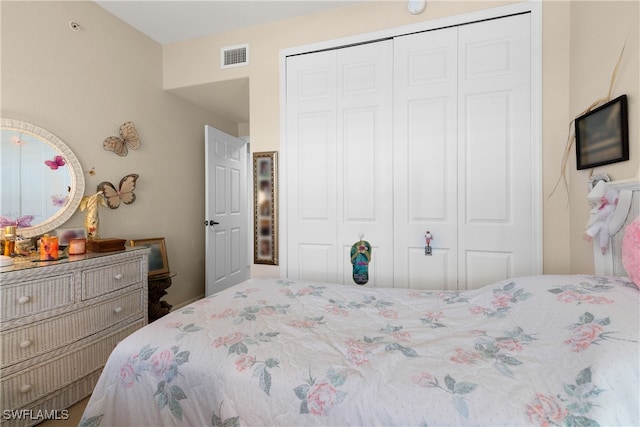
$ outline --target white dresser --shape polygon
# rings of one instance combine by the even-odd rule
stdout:
[[[1,349],[0,370],[1,392],[0,423],[1,427],[33,425],[45,419],[64,419],[66,408],[90,394],[111,351],[119,341],[147,323],[147,290],[148,248],[140,247],[120,252],[102,253],[90,253],[55,262],[21,262],[0,273],[0,319]]]

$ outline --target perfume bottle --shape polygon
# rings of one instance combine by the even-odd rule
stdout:
[[[3,256],[14,256],[15,251],[16,227],[14,226],[6,226],[4,234],[4,239]]]

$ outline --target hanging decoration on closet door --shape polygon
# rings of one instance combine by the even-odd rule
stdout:
[[[362,286],[368,282],[368,265],[371,259],[371,246],[368,242],[363,240],[363,234],[360,234],[360,240],[352,245],[350,253],[351,255],[351,262],[353,266],[353,272],[352,276],[355,283]]]
[[[426,231],[425,236],[425,244],[426,242],[425,249],[425,255],[427,256],[431,256],[432,254],[432,249],[431,245],[430,245],[433,238],[433,237],[430,231]]]

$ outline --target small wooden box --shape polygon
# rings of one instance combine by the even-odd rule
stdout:
[[[104,252],[121,251],[125,250],[125,239],[109,238],[103,239],[87,239],[87,250],[91,252]]]

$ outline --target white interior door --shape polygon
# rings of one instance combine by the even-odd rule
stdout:
[[[350,250],[361,234],[372,246],[372,259],[369,265],[369,286],[393,286],[393,230],[388,226],[393,222],[392,189],[392,41],[385,41],[287,58],[287,148],[288,158],[286,191],[288,200],[287,277],[342,283],[353,283]]]
[[[395,210],[394,233],[396,257],[395,266],[395,286],[416,289],[457,289],[458,213],[457,208],[458,175],[457,152],[457,71],[458,31],[456,27],[441,30],[419,33],[395,38],[394,52],[395,74],[394,88],[395,98],[394,170],[394,206]],[[425,254],[425,235],[428,230],[433,235],[431,256]]]
[[[459,220],[459,279],[462,288],[475,288],[510,277],[536,274],[533,251],[534,225],[533,157],[531,99],[531,58],[530,13],[486,21],[459,27],[458,86],[458,152],[459,188],[458,196]]]
[[[248,198],[247,157],[246,142],[209,126],[205,126],[205,156],[206,160],[205,177],[205,186],[206,198],[205,202],[206,294],[207,296],[248,279],[250,274],[248,243]]]
[[[334,283],[338,281],[336,260],[337,198],[336,90],[336,51],[331,50],[308,55],[295,56],[287,60],[286,126],[287,138],[287,180],[284,184],[287,197],[287,277],[294,279],[315,280]]]
[[[353,267],[350,253],[352,245],[359,240],[360,235],[371,244],[371,260],[368,266],[368,281],[366,286],[392,287],[394,255],[393,244],[393,202],[393,144],[393,41],[387,40],[337,50],[337,94],[337,160],[337,203],[338,277],[339,283],[353,284]]]

